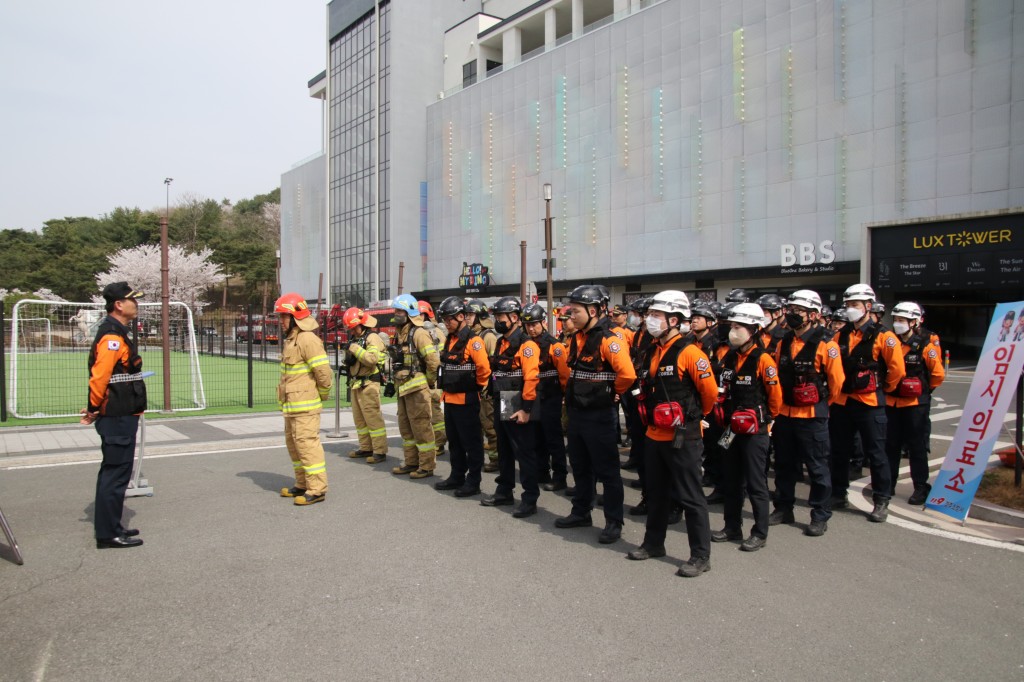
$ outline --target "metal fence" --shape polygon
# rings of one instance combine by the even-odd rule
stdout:
[[[171,371],[171,412],[189,409],[228,411],[232,408],[245,409],[276,410],[281,338],[277,316],[256,306],[193,313],[190,326],[187,314],[172,315],[168,336]],[[19,324],[15,327],[11,310],[5,310],[0,302],[0,319],[3,331],[0,347],[4,362],[0,363],[0,420],[6,421],[9,415],[24,418],[64,416],[77,413],[86,403],[89,348],[98,322],[106,315],[101,306],[49,304],[19,311]],[[147,304],[141,308],[134,332],[145,371],[155,372],[146,380],[150,411],[164,411],[163,368],[164,361],[159,304]],[[333,368],[338,361],[334,344],[326,343]],[[197,406],[195,396],[201,394],[203,404]]]

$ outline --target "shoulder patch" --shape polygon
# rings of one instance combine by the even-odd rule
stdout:
[[[563,353],[563,349],[560,347],[555,347],[553,351],[553,355],[556,357],[562,357]]]
[[[931,359],[936,359],[937,357],[937,352],[933,349],[928,352],[928,357]]]
[[[113,351],[119,350],[121,346],[120,340],[108,340],[107,345],[107,349]]]
[[[828,357],[833,358],[833,359],[838,357],[839,356],[839,352],[837,348],[831,347],[829,348],[828,349]]]
[[[533,357],[534,353],[532,347],[527,346],[523,350],[523,355],[528,358]]]
[[[620,347],[619,344],[613,341],[609,344],[609,348],[610,352],[614,353],[618,353],[620,351]]]
[[[475,351],[479,351],[483,348],[482,344],[479,340],[472,342],[472,349]]]
[[[768,366],[765,371],[766,376],[770,379],[774,379],[777,375],[777,371],[775,366]]]
[[[886,346],[891,348],[896,346],[896,338],[892,336],[889,336],[886,340]]]
[[[696,369],[700,372],[704,372],[708,371],[709,367],[709,363],[707,359],[702,357],[703,358],[699,358],[696,364]]]

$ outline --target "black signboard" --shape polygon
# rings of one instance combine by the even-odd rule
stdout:
[[[875,228],[870,231],[871,244],[872,282],[878,289],[935,291],[984,287],[988,290],[1004,288],[1018,288],[1024,285],[1024,215],[1020,213],[967,219]]]
[[[484,293],[491,283],[488,266],[477,263],[470,264],[464,263],[459,279],[459,287],[463,289],[467,294],[475,294]]]

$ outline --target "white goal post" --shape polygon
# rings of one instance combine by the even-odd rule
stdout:
[[[18,418],[75,417],[85,405],[88,380],[88,356],[97,328],[106,315],[103,304],[26,299],[16,303],[12,312],[9,365],[8,412]],[[170,346],[172,411],[198,411],[207,407],[192,312],[183,302],[171,302],[169,308],[171,324]],[[157,333],[160,327],[161,302],[140,303],[134,331],[145,371],[156,373],[146,380],[151,406],[157,407],[163,388],[163,348]]]

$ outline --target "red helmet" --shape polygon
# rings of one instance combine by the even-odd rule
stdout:
[[[355,307],[350,307],[343,313],[343,322],[346,328],[351,329],[360,325],[370,327],[375,325],[369,322],[374,319],[363,309]]]
[[[427,301],[419,300],[418,303],[418,307],[421,313],[427,317],[431,320],[435,320],[434,312],[431,305]]]
[[[294,319],[299,320],[304,319],[311,314],[306,302],[301,295],[294,293],[286,293],[279,298],[275,303],[274,312],[292,315]]]

